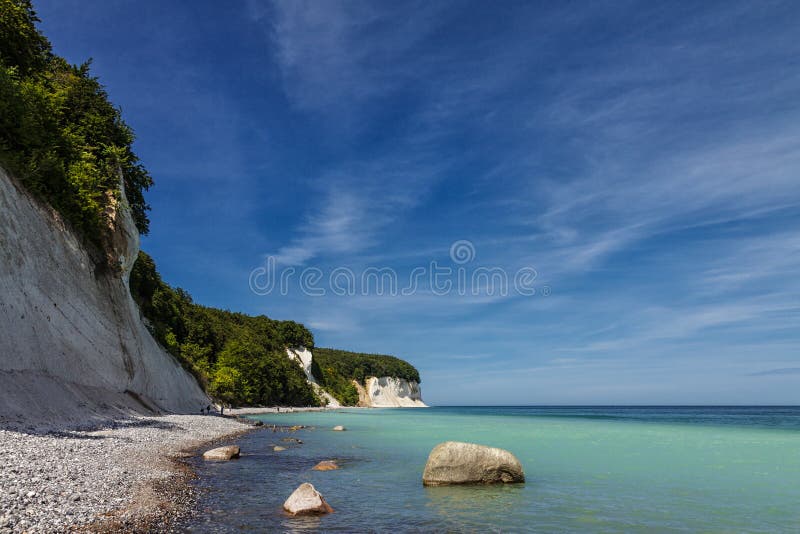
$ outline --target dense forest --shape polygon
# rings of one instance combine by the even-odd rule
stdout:
[[[143,194],[153,182],[132,149],[134,135],[122,119],[119,109],[112,105],[102,85],[90,73],[89,62],[75,66],[53,53],[49,42],[34,25],[38,20],[28,0],[0,0],[0,164],[20,180],[27,189],[54,207],[88,244],[100,251],[106,251],[109,237],[108,215],[120,197],[120,181],[124,184],[127,200],[138,230],[142,233],[148,232],[147,205]],[[102,254],[97,259],[115,261]]]
[[[358,393],[351,380],[355,380],[363,385],[367,377],[391,376],[413,381],[420,382],[420,377],[416,368],[407,362],[393,356],[359,353],[327,348],[317,348],[313,350],[312,373],[320,385],[344,405],[355,405],[358,401]]]
[[[313,335],[303,325],[290,321],[277,321],[264,316],[253,316],[207,307],[194,303],[186,290],[172,288],[162,280],[152,259],[141,251],[130,276],[130,289],[155,338],[206,386],[207,392],[218,400],[233,405],[280,405],[303,406],[320,404],[299,365],[288,358],[285,351],[286,347],[314,347]]]

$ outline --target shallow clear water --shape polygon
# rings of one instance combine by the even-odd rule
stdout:
[[[467,408],[392,409],[278,414],[256,417],[271,425],[312,425],[316,428],[293,433],[305,443],[295,446],[280,441],[289,434],[267,430],[238,438],[243,457],[235,462],[197,464],[202,489],[201,511],[187,528],[194,532],[289,531],[490,531],[659,532],[682,531],[729,532],[800,532],[800,408],[716,408],[507,407]],[[527,479],[525,485],[424,488],[420,477],[430,449],[445,440],[470,441],[511,450],[523,464]],[[301,482],[312,482],[336,512],[320,518],[290,518],[281,512],[282,503]],[[340,459],[340,471],[311,472],[312,465],[323,459]],[[273,443],[288,446],[285,452],[272,452]],[[345,424],[347,432],[332,432],[331,426]]]

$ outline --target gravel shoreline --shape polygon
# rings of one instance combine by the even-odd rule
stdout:
[[[195,498],[193,489],[188,483],[195,475],[180,459],[193,455],[192,450],[213,441],[232,440],[253,427],[228,418],[194,415],[170,415],[157,417],[137,417],[112,423],[98,430],[54,431],[50,428],[0,429],[0,533],[87,531],[91,532],[134,531],[171,531],[172,524],[190,510]]]
[[[346,407],[260,407],[238,408],[230,408],[225,410],[225,414],[234,416],[282,413],[309,412],[318,412],[335,411],[343,409],[365,409],[363,408],[351,407]]]

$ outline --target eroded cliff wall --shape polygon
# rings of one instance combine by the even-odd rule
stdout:
[[[312,357],[312,352],[305,348],[301,347],[296,349],[286,348],[287,355],[290,359],[295,360],[303,370],[308,381],[314,389],[318,396],[326,403],[326,407],[336,408],[341,406],[338,400],[331,395],[320,386],[311,371]]]
[[[427,407],[422,400],[419,383],[395,377],[368,377],[364,386],[354,382],[359,394],[359,406],[382,408],[387,407]]]
[[[52,209],[34,199],[0,168],[0,421],[19,422],[57,420],[88,421],[120,414],[174,412],[196,413],[210,401],[192,376],[170,355],[159,346],[147,330],[127,287],[127,279],[139,248],[139,237],[122,197],[113,216],[113,246],[120,263],[120,270],[97,271],[86,249]]]

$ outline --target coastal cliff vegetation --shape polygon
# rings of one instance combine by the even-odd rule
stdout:
[[[140,233],[147,233],[149,224],[144,193],[152,184],[152,180],[132,149],[134,134],[122,119],[120,110],[111,103],[104,88],[90,72],[90,62],[74,66],[52,52],[51,43],[36,28],[37,18],[29,0],[0,0],[0,163],[32,193],[55,208],[85,241],[102,249],[107,247],[109,217],[120,197],[121,177],[133,219]]]
[[[318,383],[344,405],[356,405],[359,399],[358,392],[352,381],[355,380],[364,386],[366,378],[373,376],[378,377],[388,376],[400,378],[419,383],[420,379],[418,370],[407,362],[393,356],[360,353],[328,348],[316,348],[313,352],[311,371]]]
[[[174,289],[162,280],[151,257],[141,251],[130,275],[130,290],[155,338],[189,370],[194,374],[214,398],[231,405],[284,405],[297,406],[320,405],[319,401],[300,367],[286,356],[285,347],[313,347],[314,341],[312,333],[301,324],[291,321],[277,321],[264,316],[252,316],[195,304],[189,293],[179,288]]]

